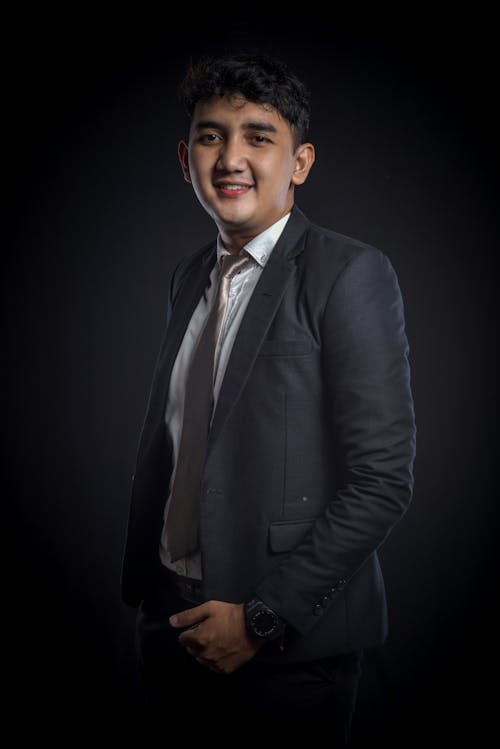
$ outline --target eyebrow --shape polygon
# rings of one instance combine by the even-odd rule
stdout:
[[[246,130],[255,130],[263,132],[276,133],[278,132],[276,127],[270,123],[265,121],[248,121],[241,124],[241,129]],[[223,123],[213,120],[203,120],[195,124],[196,130],[209,129],[217,129],[222,130],[226,129]]]

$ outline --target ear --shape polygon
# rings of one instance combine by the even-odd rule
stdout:
[[[183,140],[181,140],[178,145],[178,155],[184,178],[187,182],[191,183],[190,173],[188,159],[189,151],[187,143]]]
[[[290,182],[294,185],[300,185],[304,183],[315,160],[315,151],[314,146],[310,143],[304,143],[297,147],[295,154],[295,165]]]

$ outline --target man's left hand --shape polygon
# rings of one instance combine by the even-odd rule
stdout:
[[[177,639],[198,662],[220,673],[230,673],[251,659],[258,651],[263,643],[257,642],[250,638],[245,625],[244,605],[212,600],[190,609],[182,611],[170,617],[169,622],[173,627],[186,628]]]

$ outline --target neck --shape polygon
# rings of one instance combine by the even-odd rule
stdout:
[[[252,232],[246,232],[235,230],[234,232],[222,226],[218,226],[220,236],[225,247],[230,254],[238,254],[246,244],[247,244],[252,240],[290,212],[291,208],[287,207],[280,216],[276,217],[265,226],[258,231]]]
[[[227,233],[227,232],[219,230],[222,241],[227,251],[231,254],[238,254],[245,245],[253,239],[256,234],[251,234],[243,236],[235,236]]]

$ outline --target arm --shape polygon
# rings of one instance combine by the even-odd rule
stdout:
[[[366,250],[346,264],[331,291],[324,313],[322,335],[324,387],[334,443],[330,449],[342,475],[341,487],[298,547],[257,586],[255,593],[301,634],[305,634],[317,623],[317,601],[334,589],[341,589],[385,539],[394,525],[407,509],[412,493],[412,469],[415,451],[415,429],[402,301],[396,276],[388,259],[378,251]]]
[[[157,445],[162,432],[157,428],[162,419],[161,361],[165,349],[170,321],[172,314],[175,286],[180,284],[176,281],[179,268],[179,263],[171,274],[166,305],[166,330],[157,356],[150,388],[147,406],[139,440],[135,470],[132,480],[131,494],[126,538],[123,552],[120,583],[122,599],[125,604],[134,608],[139,606],[148,586],[148,564],[155,564],[156,545],[153,540],[156,517],[150,518],[151,510],[149,498],[155,494],[156,470],[151,464],[154,454],[163,449]],[[168,475],[163,475],[164,482],[168,482]],[[167,460],[164,467],[167,472]],[[145,540],[145,528],[148,534]]]

